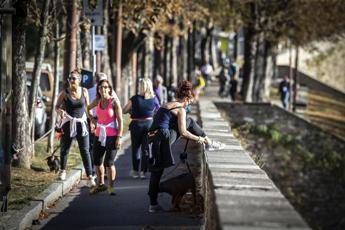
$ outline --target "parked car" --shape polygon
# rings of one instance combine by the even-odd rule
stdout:
[[[37,93],[37,98],[35,108],[35,139],[39,138],[39,137],[43,136],[46,131],[47,115],[46,107],[45,103],[46,103],[50,100],[45,96],[44,96],[40,87],[39,86]],[[31,82],[29,81],[27,81],[27,96],[29,96],[29,93],[31,89]]]
[[[46,63],[43,63],[42,66],[41,70],[40,83],[39,83],[42,94],[48,99],[46,103],[46,109],[48,113],[51,111],[52,104],[52,100],[54,85],[54,78],[52,69],[50,64]],[[27,82],[31,82],[33,74],[34,63],[32,62],[26,62],[26,70]]]

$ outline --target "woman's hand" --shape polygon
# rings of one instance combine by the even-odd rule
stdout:
[[[60,120],[61,119],[65,117],[65,113],[67,113],[62,109],[58,109],[58,112],[60,116]]]
[[[119,135],[116,139],[115,144],[115,149],[117,149],[117,150],[121,148],[121,138]]]
[[[90,121],[90,126],[91,132],[95,132],[95,130],[97,126],[97,120],[93,117],[90,118],[91,123]]]
[[[206,138],[199,136],[197,142],[197,143],[202,144],[206,144]]]

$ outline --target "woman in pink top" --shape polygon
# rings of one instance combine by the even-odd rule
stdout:
[[[121,145],[121,138],[123,130],[122,111],[119,100],[112,97],[112,88],[108,80],[105,79],[100,81],[97,86],[97,98],[88,106],[88,110],[92,110],[96,106],[96,117],[91,118],[92,123],[97,125],[95,133],[93,152],[95,166],[98,179],[97,182],[97,186],[91,190],[91,194],[95,194],[107,190],[110,195],[115,195],[113,187],[115,179],[116,173],[114,162],[117,151]],[[104,171],[105,173],[104,165],[107,169],[109,183],[107,188],[104,184]]]

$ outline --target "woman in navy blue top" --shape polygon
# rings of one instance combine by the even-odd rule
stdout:
[[[172,155],[171,145],[176,141],[179,136],[198,142],[200,144],[206,144],[207,148],[211,149],[220,149],[224,147],[224,144],[209,139],[199,125],[191,118],[186,118],[186,110],[194,98],[193,87],[192,83],[188,81],[182,81],[179,85],[176,96],[177,101],[169,102],[161,106],[155,115],[149,134],[152,138],[152,155],[149,161],[149,168],[151,173],[148,193],[150,198],[149,212],[156,212],[161,210],[161,208],[158,204],[157,199],[159,191],[159,183],[164,170],[165,169],[175,164]]]
[[[149,78],[144,78],[139,80],[138,94],[130,98],[130,99],[123,109],[123,113],[130,113],[132,121],[129,126],[131,136],[132,152],[132,166],[133,168],[130,173],[133,178],[138,178],[139,176],[144,180],[147,169],[148,156],[142,151],[144,144],[145,138],[150,127],[152,123],[154,113],[158,110],[159,106],[159,102],[153,90],[152,82]],[[140,171],[139,168],[139,163],[140,165]]]

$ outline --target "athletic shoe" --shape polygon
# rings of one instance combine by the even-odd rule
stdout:
[[[117,195],[116,194],[113,187],[108,187],[107,190],[109,195],[113,196]]]
[[[208,151],[221,150],[225,148],[225,144],[224,143],[213,140],[212,139],[211,143],[206,145],[206,148]]]
[[[135,179],[138,178],[139,178],[139,174],[138,171],[132,170],[131,169],[130,176]]]
[[[106,187],[103,183],[102,185],[98,185],[91,188],[90,190],[90,194],[92,195],[96,194],[100,192],[106,191],[107,189],[107,185]]]
[[[95,178],[97,177],[92,176],[89,178],[88,185],[89,183],[89,187],[95,187],[96,185],[96,183]]]
[[[149,205],[149,211],[148,209],[149,213],[152,213],[163,212],[164,210],[161,206],[157,204],[158,205]]]
[[[140,173],[140,177],[141,179],[145,179],[146,178],[145,173],[146,172],[141,171]]]
[[[61,180],[65,180],[66,178],[66,170],[60,170],[58,173],[58,178],[56,179]]]

